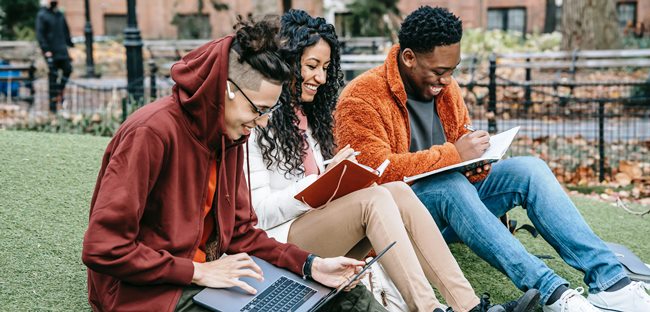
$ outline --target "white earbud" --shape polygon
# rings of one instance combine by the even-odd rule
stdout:
[[[232,100],[235,98],[235,93],[231,91],[230,84],[228,80],[226,85],[227,87],[227,91],[228,97],[231,101]]]

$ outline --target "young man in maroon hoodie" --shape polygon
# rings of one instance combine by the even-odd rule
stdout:
[[[256,23],[243,21],[238,24],[237,34],[213,41],[193,51],[172,67],[171,74],[176,84],[171,95],[147,105],[136,112],[123,124],[106,149],[92,199],[88,230],[84,236],[82,259],[88,267],[88,297],[94,311],[173,311],[198,309],[191,301],[191,296],[203,287],[223,288],[237,286],[254,295],[255,289],[238,278],[242,277],[263,278],[263,273],[247,254],[255,256],[331,287],[339,286],[365,263],[342,257],[321,259],[290,244],[281,244],[267,237],[265,232],[254,227],[257,220],[250,203],[250,194],[243,170],[243,146],[251,129],[257,126],[265,126],[273,110],[278,107],[282,84],[292,73],[277,54],[277,44],[274,38],[278,26],[267,20]]]

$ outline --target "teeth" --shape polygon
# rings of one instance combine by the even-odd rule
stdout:
[[[304,86],[308,89],[313,90],[311,91],[316,91],[318,87],[313,85],[309,85],[307,84]]]

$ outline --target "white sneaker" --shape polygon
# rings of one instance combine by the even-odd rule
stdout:
[[[588,301],[596,307],[604,311],[637,312],[646,312],[650,311],[650,296],[647,292],[650,288],[645,283],[632,281],[629,285],[619,290],[612,292],[603,291],[596,294],[590,294],[588,297]]]
[[[564,292],[558,300],[554,303],[550,305],[544,305],[541,309],[545,312],[601,312],[597,309],[583,296],[584,290],[582,287],[579,287],[575,289],[570,289]]]

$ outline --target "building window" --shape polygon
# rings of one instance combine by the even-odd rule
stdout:
[[[105,14],[104,17],[104,34],[107,36],[123,36],[124,29],[127,27],[127,16],[123,14]]]
[[[619,25],[621,28],[632,27],[636,26],[637,6],[637,2],[623,2],[617,4],[618,18]]]
[[[488,20],[487,28],[488,30],[497,29],[508,31],[517,31],[526,34],[526,8],[489,8],[488,13],[487,22]]]
[[[211,32],[212,28],[210,23],[209,14],[177,14],[173,19],[172,24],[176,25],[177,31],[178,39],[211,39]]]

